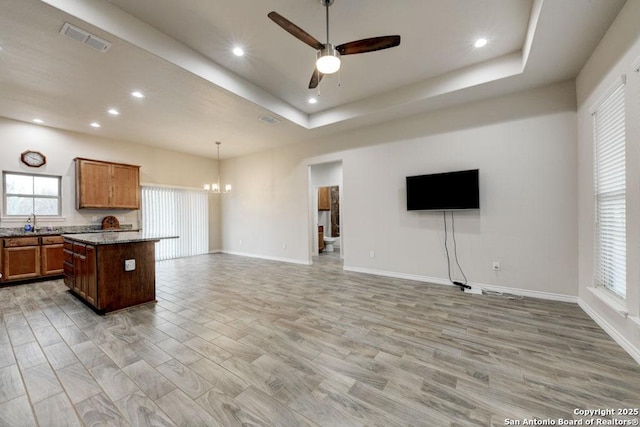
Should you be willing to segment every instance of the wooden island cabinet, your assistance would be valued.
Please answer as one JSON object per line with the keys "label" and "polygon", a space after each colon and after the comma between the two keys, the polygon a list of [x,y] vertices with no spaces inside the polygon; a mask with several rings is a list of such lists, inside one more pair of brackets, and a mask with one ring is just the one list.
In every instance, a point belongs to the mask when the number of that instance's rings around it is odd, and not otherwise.
{"label": "wooden island cabinet", "polygon": [[106,232],[102,233],[92,233],[64,236],[64,282],[73,293],[99,313],[105,313],[149,302],[155,301],[155,244],[160,238],[145,237],[139,232]]}
{"label": "wooden island cabinet", "polygon": [[76,208],[81,209],[140,209],[139,166],[81,158],[75,158],[76,178]]}
{"label": "wooden island cabinet", "polygon": [[64,261],[65,283],[71,290],[90,304],[95,307],[97,298],[96,261],[95,248],[94,246],[79,243],[72,243],[66,239],[64,253]]}

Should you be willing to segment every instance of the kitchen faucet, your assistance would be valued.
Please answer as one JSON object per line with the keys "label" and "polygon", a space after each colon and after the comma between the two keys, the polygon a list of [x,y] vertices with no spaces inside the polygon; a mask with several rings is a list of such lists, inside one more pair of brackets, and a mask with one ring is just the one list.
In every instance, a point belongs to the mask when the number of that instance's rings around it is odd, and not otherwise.
{"label": "kitchen faucet", "polygon": [[35,213],[32,213],[33,220],[32,227],[32,231],[37,231],[37,218]]}

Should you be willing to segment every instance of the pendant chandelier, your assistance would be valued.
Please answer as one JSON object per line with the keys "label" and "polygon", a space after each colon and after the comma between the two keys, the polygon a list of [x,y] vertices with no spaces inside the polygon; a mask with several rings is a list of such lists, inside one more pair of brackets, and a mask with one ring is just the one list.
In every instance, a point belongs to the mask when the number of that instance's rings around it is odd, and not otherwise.
{"label": "pendant chandelier", "polygon": [[230,184],[225,184],[223,192],[220,182],[220,148],[221,142],[219,141],[214,142],[217,146],[217,182],[210,184],[205,184],[204,187],[205,191],[216,193],[226,193],[230,192],[232,188]]}

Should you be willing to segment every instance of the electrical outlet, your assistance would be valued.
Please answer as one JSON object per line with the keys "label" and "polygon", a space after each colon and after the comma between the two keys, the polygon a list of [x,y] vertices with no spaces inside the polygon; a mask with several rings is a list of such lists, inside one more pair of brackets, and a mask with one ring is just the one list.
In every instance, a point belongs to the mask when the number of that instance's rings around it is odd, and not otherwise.
{"label": "electrical outlet", "polygon": [[125,271],[134,271],[136,267],[136,264],[135,259],[127,259],[126,261],[125,259],[124,265]]}
{"label": "electrical outlet", "polygon": [[239,245],[242,245],[243,243],[242,239],[239,240]]}
{"label": "electrical outlet", "polygon": [[282,249],[286,249],[287,245],[286,247],[286,243],[283,243],[282,245]]}
{"label": "electrical outlet", "polygon": [[369,258],[375,258],[375,254],[374,250],[370,250],[369,256],[371,257]]}
{"label": "electrical outlet", "polygon": [[98,217],[96,216],[92,216],[92,222],[96,222],[98,221]]}
{"label": "electrical outlet", "polygon": [[492,269],[496,271],[500,270],[501,269],[500,262],[498,261],[494,261],[492,264]]}

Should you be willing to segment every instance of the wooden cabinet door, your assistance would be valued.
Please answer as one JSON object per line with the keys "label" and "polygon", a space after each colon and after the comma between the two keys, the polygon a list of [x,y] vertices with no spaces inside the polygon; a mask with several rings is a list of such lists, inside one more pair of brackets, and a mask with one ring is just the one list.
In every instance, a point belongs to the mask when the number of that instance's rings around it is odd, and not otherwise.
{"label": "wooden cabinet door", "polygon": [[88,160],[76,160],[76,192],[77,208],[110,208],[110,203],[111,171],[110,164],[106,163]]}
{"label": "wooden cabinet door", "polygon": [[59,275],[64,273],[63,265],[64,261],[63,243],[57,244],[43,245],[41,248],[42,261],[41,259],[41,275]]}
{"label": "wooden cabinet door", "polygon": [[86,256],[80,254],[74,253],[74,291],[78,294],[84,298],[86,298],[86,276],[85,272],[86,264]]}
{"label": "wooden cabinet door", "polygon": [[65,284],[69,289],[73,290],[75,286],[74,285],[74,262],[73,247],[73,243],[65,239],[63,245],[63,260],[64,280]]}
{"label": "wooden cabinet door", "polygon": [[90,304],[99,309],[97,298],[97,282],[96,259],[96,250],[94,246],[86,245],[86,253],[84,271],[86,278],[86,299]]}
{"label": "wooden cabinet door", "polygon": [[74,243],[73,246],[73,259],[74,275],[73,290],[84,299],[86,296],[87,284],[86,265],[86,244]]}
{"label": "wooden cabinet door", "polygon": [[76,204],[78,209],[84,208],[103,209],[140,209],[139,166],[105,162],[91,159],[76,158]]}
{"label": "wooden cabinet door", "polygon": [[5,280],[22,279],[40,276],[40,246],[22,246],[20,247],[5,247],[3,253],[3,274]]}
{"label": "wooden cabinet door", "polygon": [[330,187],[319,187],[318,190],[318,210],[321,211],[328,211],[331,209],[330,200]]}
{"label": "wooden cabinet door", "polygon": [[112,196],[111,203],[111,207],[121,209],[140,209],[139,173],[139,167],[116,164],[112,165],[111,186]]}

